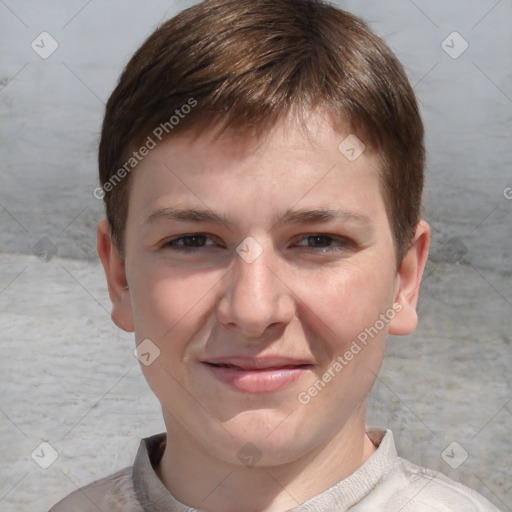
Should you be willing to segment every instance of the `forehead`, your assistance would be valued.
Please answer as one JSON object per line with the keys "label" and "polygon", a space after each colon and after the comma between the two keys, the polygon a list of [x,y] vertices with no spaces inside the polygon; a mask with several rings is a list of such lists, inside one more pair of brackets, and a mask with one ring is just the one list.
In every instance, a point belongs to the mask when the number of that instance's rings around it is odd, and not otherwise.
{"label": "forehead", "polygon": [[257,216],[263,209],[286,210],[299,203],[301,208],[337,208],[341,206],[346,210],[360,211],[362,215],[377,216],[383,208],[383,199],[380,190],[380,161],[377,155],[349,130],[336,130],[326,117],[320,114],[312,114],[305,122],[294,119],[284,119],[266,134],[257,138],[243,137],[232,131],[220,132],[212,127],[200,133],[186,133],[164,139],[139,164],[133,174],[130,195],[130,210],[137,209],[139,215],[147,216],[157,209],[189,203],[206,208],[221,210],[237,206],[239,212],[254,211]]}

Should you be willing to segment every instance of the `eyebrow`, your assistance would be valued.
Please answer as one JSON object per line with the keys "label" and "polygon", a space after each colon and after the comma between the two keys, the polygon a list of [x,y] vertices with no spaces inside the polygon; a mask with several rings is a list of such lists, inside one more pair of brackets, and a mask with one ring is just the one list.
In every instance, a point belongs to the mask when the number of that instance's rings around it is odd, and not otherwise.
{"label": "eyebrow", "polygon": [[279,223],[287,224],[316,223],[326,222],[334,220],[353,220],[359,222],[359,223],[370,224],[371,221],[369,217],[361,212],[345,210],[319,209],[306,209],[302,210],[288,210],[285,214],[279,221]]}
{"label": "eyebrow", "polygon": [[223,224],[231,228],[232,223],[224,216],[207,209],[177,208],[160,208],[151,213],[142,220],[142,224],[150,224],[162,220],[172,220],[184,222],[206,223]]}
{"label": "eyebrow", "polygon": [[[325,209],[303,209],[299,210],[289,210],[275,222],[274,227],[278,224],[308,224],[323,223],[335,220],[351,221],[355,221],[360,224],[370,225],[371,221],[370,217],[358,211]],[[171,208],[167,207],[157,209],[142,220],[142,224],[151,224],[163,220],[171,220],[184,222],[203,223],[210,223],[224,225],[230,229],[234,228],[234,222],[230,221],[226,216],[207,209],[181,208]]]}

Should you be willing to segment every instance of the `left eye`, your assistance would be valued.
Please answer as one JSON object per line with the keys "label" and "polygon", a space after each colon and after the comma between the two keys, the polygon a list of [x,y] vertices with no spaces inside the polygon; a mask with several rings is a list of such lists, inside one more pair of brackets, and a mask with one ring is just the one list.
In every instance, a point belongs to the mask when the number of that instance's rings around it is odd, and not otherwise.
{"label": "left eye", "polygon": [[334,250],[339,250],[346,247],[350,245],[350,242],[346,239],[323,234],[311,234],[313,235],[308,235],[302,238],[296,245],[300,247],[305,247],[311,249],[322,249],[324,252]]}

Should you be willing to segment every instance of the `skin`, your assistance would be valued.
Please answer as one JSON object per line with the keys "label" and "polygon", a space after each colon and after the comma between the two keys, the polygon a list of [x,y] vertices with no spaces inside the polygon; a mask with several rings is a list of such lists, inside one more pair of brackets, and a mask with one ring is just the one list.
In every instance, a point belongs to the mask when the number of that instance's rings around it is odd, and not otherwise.
{"label": "skin", "polygon": [[[337,148],[350,131],[336,131],[326,115],[316,111],[309,116],[306,129],[293,118],[282,119],[264,139],[243,142],[228,131],[219,138],[212,128],[193,138],[189,133],[172,137],[153,149],[132,174],[125,238],[125,260],[111,242],[107,221],[98,226],[98,250],[107,276],[114,322],[125,331],[134,331],[137,344],[148,338],[161,350],[158,359],[141,370],[161,403],[169,442],[156,472],[175,498],[189,506],[217,512],[285,511],[297,506],[350,475],[376,451],[365,432],[365,403],[381,363],[388,333],[402,335],[412,332],[417,324],[416,306],[421,278],[428,254],[430,231],[424,220],[419,223],[409,250],[397,270],[393,240],[378,177],[379,159],[368,148],[352,163]],[[242,392],[215,378],[202,361],[229,355],[256,357],[280,355],[310,363],[296,381],[277,391],[262,393]],[[299,393],[306,391],[350,348],[352,341],[397,302],[402,310],[305,405],[298,400]],[[202,209],[224,216],[232,224],[176,220],[163,212],[170,208]],[[346,212],[330,221],[284,222],[286,212],[323,209]],[[248,235],[256,240],[263,252],[249,264],[235,250]],[[254,467],[248,467],[237,455],[244,446],[260,456]],[[207,235],[199,238],[169,242],[191,234]],[[180,252],[184,242],[193,245],[194,252]]]}

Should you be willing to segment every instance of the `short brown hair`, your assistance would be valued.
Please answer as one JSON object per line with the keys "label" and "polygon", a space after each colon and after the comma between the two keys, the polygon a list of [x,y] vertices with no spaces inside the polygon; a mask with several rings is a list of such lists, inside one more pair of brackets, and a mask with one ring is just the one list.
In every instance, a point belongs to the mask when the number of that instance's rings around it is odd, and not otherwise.
{"label": "short brown hair", "polygon": [[[107,216],[115,243],[123,255],[124,230],[128,209],[129,177],[112,182],[113,178],[126,175],[130,169],[120,172],[133,150],[160,125],[169,136],[202,124],[220,121],[225,129],[257,135],[269,129],[292,109],[304,112],[321,106],[342,122],[347,122],[363,141],[379,153],[382,165],[381,176],[383,192],[395,242],[397,261],[402,261],[420,217],[424,162],[423,127],[413,90],[400,63],[384,41],[374,34],[362,20],[321,0],[206,0],[180,13],[157,29],[131,58],[107,104],[99,149],[99,169]],[[187,115],[176,116],[187,103]]]}

